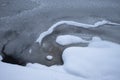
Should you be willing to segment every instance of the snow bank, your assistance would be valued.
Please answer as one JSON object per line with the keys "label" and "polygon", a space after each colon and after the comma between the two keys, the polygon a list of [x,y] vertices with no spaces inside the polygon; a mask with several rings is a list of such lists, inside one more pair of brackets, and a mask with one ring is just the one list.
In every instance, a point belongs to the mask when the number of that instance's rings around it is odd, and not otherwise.
{"label": "snow bank", "polygon": [[57,37],[56,40],[57,43],[64,46],[65,45],[67,45],[77,43],[88,43],[88,41],[82,39],[82,38],[72,35],[61,35]]}
{"label": "snow bank", "polygon": [[62,57],[64,62],[64,68],[67,72],[77,76],[85,77],[86,78],[96,80],[100,79],[101,80],[119,80],[120,78],[119,73],[120,75],[120,68],[119,70],[120,65],[119,60],[120,62],[120,45],[118,45],[118,44],[107,41],[103,41],[98,37],[94,37],[90,42],[88,47],[70,47],[66,49],[65,50]]}
{"label": "snow bank", "polygon": [[29,63],[25,66],[28,68],[37,69],[41,70],[39,69],[50,70],[60,73],[58,72],[62,73],[66,73],[66,72],[63,67],[61,64],[61,66],[59,65],[60,66],[56,65],[48,67],[47,66],[36,63]]}
{"label": "snow bank", "polygon": [[[94,38],[90,41],[89,42],[89,46],[87,47],[70,47],[64,50],[62,57],[65,65],[59,66],[56,65],[49,67],[35,63],[33,64],[30,63],[25,67],[22,66],[5,63],[4,63],[0,61],[0,80],[99,80],[119,80],[120,78],[119,73],[120,75],[120,68],[119,70],[120,64],[120,45],[108,41],[104,41],[102,40],[98,37],[92,37]],[[51,60],[52,58],[51,54],[46,57]],[[0,57],[0,60],[2,60],[2,57]]]}
{"label": "snow bank", "polygon": [[103,40],[100,39],[102,38],[97,37],[93,37],[91,41],[89,43],[88,47],[103,48],[120,48],[120,45],[119,45],[115,43]]}
{"label": "snow bank", "polygon": [[1,72],[0,76],[0,80],[85,80],[79,77],[77,77],[61,72],[55,71],[51,69],[49,69],[49,67],[42,66],[38,65],[36,66],[40,66],[38,68],[24,67],[16,65],[8,64],[0,62],[0,74]]}
{"label": "snow bank", "polygon": [[43,38],[48,35],[52,33],[56,27],[63,24],[72,25],[76,27],[81,27],[88,28],[93,27],[97,27],[101,25],[109,24],[116,25],[120,25],[120,24],[114,23],[109,21],[103,20],[101,21],[99,21],[92,25],[93,24],[87,24],[73,21],[60,21],[54,24],[46,31],[40,34],[40,35],[36,41],[37,43],[38,41],[40,45],[41,43]]}
{"label": "snow bank", "polygon": [[[86,47],[88,48],[76,47],[69,47],[71,48],[67,48],[64,52],[63,54],[64,66],[65,70],[69,73],[74,74],[72,75],[82,76],[90,79],[93,78],[95,79],[96,78],[103,80],[107,78],[107,80],[119,80],[120,78],[119,73],[120,75],[120,68],[119,70],[120,65],[119,60],[120,62],[120,50],[119,50],[120,48],[94,48]],[[112,77],[113,79],[110,78]],[[119,79],[116,79],[117,78]]]}

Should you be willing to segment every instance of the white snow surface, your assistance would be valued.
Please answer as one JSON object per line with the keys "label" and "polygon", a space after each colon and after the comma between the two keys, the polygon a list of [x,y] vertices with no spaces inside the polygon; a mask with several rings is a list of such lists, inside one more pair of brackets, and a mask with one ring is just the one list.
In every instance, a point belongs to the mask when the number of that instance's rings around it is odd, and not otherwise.
{"label": "white snow surface", "polygon": [[61,35],[57,37],[56,40],[57,43],[64,46],[65,45],[67,45],[77,43],[88,43],[88,41],[76,36],[72,35]]}
{"label": "white snow surface", "polygon": [[53,56],[51,55],[47,55],[46,58],[48,60],[52,60],[53,58]]}
{"label": "white snow surface", "polygon": [[93,37],[93,38],[89,43],[88,47],[70,47],[64,50],[62,57],[65,64],[60,66],[56,65],[49,67],[35,63],[34,64],[30,63],[25,67],[22,67],[22,66],[5,63],[0,61],[0,70],[1,74],[0,76],[0,80],[119,80],[120,78],[120,68],[119,70],[120,65],[119,60],[120,62],[120,45],[115,43],[103,40],[98,37]]}
{"label": "white snow surface", "polygon": [[93,79],[98,80],[96,79],[105,80],[119,80],[120,78],[119,73],[120,75],[120,71],[119,69],[120,65],[119,60],[120,62],[120,45],[119,45],[115,43],[110,42],[101,40],[99,37],[93,37],[92,42],[91,40],[88,47],[70,47],[64,50],[63,55],[64,67],[67,72],[77,76],[85,77],[86,78]]}
{"label": "white snow surface", "polygon": [[103,40],[101,38],[97,37],[93,37],[91,41],[89,41],[89,43],[88,47],[103,48],[120,48],[120,45],[119,45],[115,43]]}
{"label": "white snow surface", "polygon": [[73,79],[77,80],[81,80],[79,79],[81,78],[73,76],[62,72],[58,72],[53,70],[48,67],[41,65],[35,65],[39,67],[24,67],[16,65],[8,64],[1,62],[0,63],[0,70],[1,74],[0,76],[0,80],[75,80]]}
{"label": "white snow surface", "polygon": [[71,47],[69,48],[68,48],[64,51],[63,56],[64,63],[64,67],[67,72],[77,76],[79,76],[90,79],[97,80],[97,79],[104,80],[119,80],[120,78],[120,68],[119,70],[120,65],[119,60],[120,62],[120,50],[119,50],[120,48],[103,48],[87,47],[86,48],[80,47]]}
{"label": "white snow surface", "polygon": [[99,21],[93,24],[93,25],[91,24],[87,24],[74,21],[60,21],[54,24],[46,31],[40,34],[41,35],[37,38],[36,42],[40,42],[39,43],[41,46],[42,39],[46,36],[52,33],[56,27],[63,24],[72,25],[76,27],[90,28],[91,27],[98,27],[102,25],[109,24],[116,25],[120,25],[120,24],[112,22],[105,20],[101,20],[103,21]]}

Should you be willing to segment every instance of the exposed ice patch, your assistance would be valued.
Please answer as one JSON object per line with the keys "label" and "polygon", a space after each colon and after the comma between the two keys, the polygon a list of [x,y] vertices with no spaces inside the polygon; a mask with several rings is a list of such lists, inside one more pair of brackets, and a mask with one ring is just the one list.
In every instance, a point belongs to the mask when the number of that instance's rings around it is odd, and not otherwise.
{"label": "exposed ice patch", "polygon": [[4,7],[9,3],[5,2],[0,5],[0,6]]}
{"label": "exposed ice patch", "polygon": [[35,2],[39,4],[41,3],[40,0],[31,0],[29,1]]}
{"label": "exposed ice patch", "polygon": [[35,12],[39,9],[41,8],[41,4],[40,6],[32,8],[33,9],[23,10],[22,12],[15,14],[17,15],[10,16],[0,17],[0,20],[6,20],[7,21],[15,19],[25,15],[33,15],[30,13]]}
{"label": "exposed ice patch", "polygon": [[76,36],[70,35],[61,35],[57,37],[56,40],[57,43],[64,46],[65,45],[67,45],[77,43],[88,43],[88,41],[84,40],[81,38]]}
{"label": "exposed ice patch", "polygon": [[33,52],[32,51],[32,49],[29,49],[29,53]]}
{"label": "exposed ice patch", "polygon": [[2,59],[3,59],[1,55],[0,56],[0,61],[2,61]]}
{"label": "exposed ice patch", "polygon": [[120,25],[120,24],[115,23],[105,20],[101,20],[103,21],[99,21],[92,25],[93,24],[87,24],[73,21],[60,21],[54,24],[46,31],[40,34],[41,35],[37,38],[36,42],[40,42],[39,43],[41,46],[42,39],[46,36],[52,33],[56,27],[62,24],[72,25],[78,27],[88,28],[93,27],[97,27],[101,25],[109,24],[116,25]]}

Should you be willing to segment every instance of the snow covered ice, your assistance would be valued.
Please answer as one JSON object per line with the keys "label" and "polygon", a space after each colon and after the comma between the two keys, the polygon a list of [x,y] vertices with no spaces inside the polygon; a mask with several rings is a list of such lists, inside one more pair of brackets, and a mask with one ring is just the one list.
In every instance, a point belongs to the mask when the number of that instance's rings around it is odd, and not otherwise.
{"label": "snow covered ice", "polygon": [[88,41],[87,40],[83,40],[82,38],[76,36],[70,35],[61,35],[57,37],[56,42],[61,45],[67,45],[77,43],[88,43]]}
{"label": "snow covered ice", "polygon": [[111,80],[119,80],[120,76],[119,77],[120,73],[120,69],[119,71],[120,63],[119,64],[120,59],[119,48],[118,49],[116,48],[94,48],[89,47],[85,48],[79,47],[71,47],[67,49],[66,49],[63,54],[64,66],[64,67],[67,72],[72,74],[76,76],[80,76],[86,78],[96,79],[97,80],[97,79],[106,80],[104,79]]}
{"label": "snow covered ice", "polygon": [[[9,64],[1,62],[0,63],[0,71],[2,74],[0,75],[0,79],[3,80],[11,80],[9,79],[16,80],[34,80],[32,79],[36,80],[40,79],[45,80],[66,80],[99,80],[97,79],[104,80],[119,80],[120,76],[119,77],[120,72],[120,68],[119,70],[120,65],[119,60],[120,62],[120,45],[117,44],[112,42],[106,41],[101,40],[99,37],[92,37],[94,38],[90,41],[89,42],[89,46],[87,47],[70,47],[64,50],[63,54],[62,58],[63,56],[64,65],[60,66],[55,65],[55,66],[48,67],[43,65],[37,64],[32,64],[30,63],[25,67],[20,66],[16,65]],[[48,59],[52,59],[52,56],[48,55],[47,57]]]}
{"label": "snow covered ice", "polygon": [[[0,80],[120,80],[120,34],[119,36],[120,28],[120,1],[118,0],[61,0],[0,0]],[[81,44],[84,43],[85,45]]]}
{"label": "snow covered ice", "polygon": [[88,78],[90,78],[90,77],[97,80],[98,79],[106,80],[104,79],[111,80],[115,80],[113,79],[118,80],[120,78],[119,76],[120,72],[119,68],[120,66],[120,62],[119,64],[120,58],[119,60],[120,56],[120,45],[110,42],[106,41],[102,41],[99,37],[94,37],[90,43],[88,47],[71,47],[66,49],[63,53],[63,58],[64,62],[65,70],[74,75],[80,76]]}

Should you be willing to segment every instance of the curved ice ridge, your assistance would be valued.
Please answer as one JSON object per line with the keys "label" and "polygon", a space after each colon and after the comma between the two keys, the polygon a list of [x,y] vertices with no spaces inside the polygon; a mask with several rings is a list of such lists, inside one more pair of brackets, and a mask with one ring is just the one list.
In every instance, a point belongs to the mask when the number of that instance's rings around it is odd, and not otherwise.
{"label": "curved ice ridge", "polygon": [[87,24],[74,21],[60,21],[54,24],[46,31],[45,31],[42,33],[40,35],[36,41],[37,42],[41,45],[41,43],[43,39],[43,38],[52,33],[57,26],[64,24],[71,25],[77,27],[81,27],[85,28],[96,27],[107,24],[116,25],[120,25],[119,23],[115,23],[110,21],[104,20],[100,21],[99,21],[93,24],[94,25],[90,24]]}

